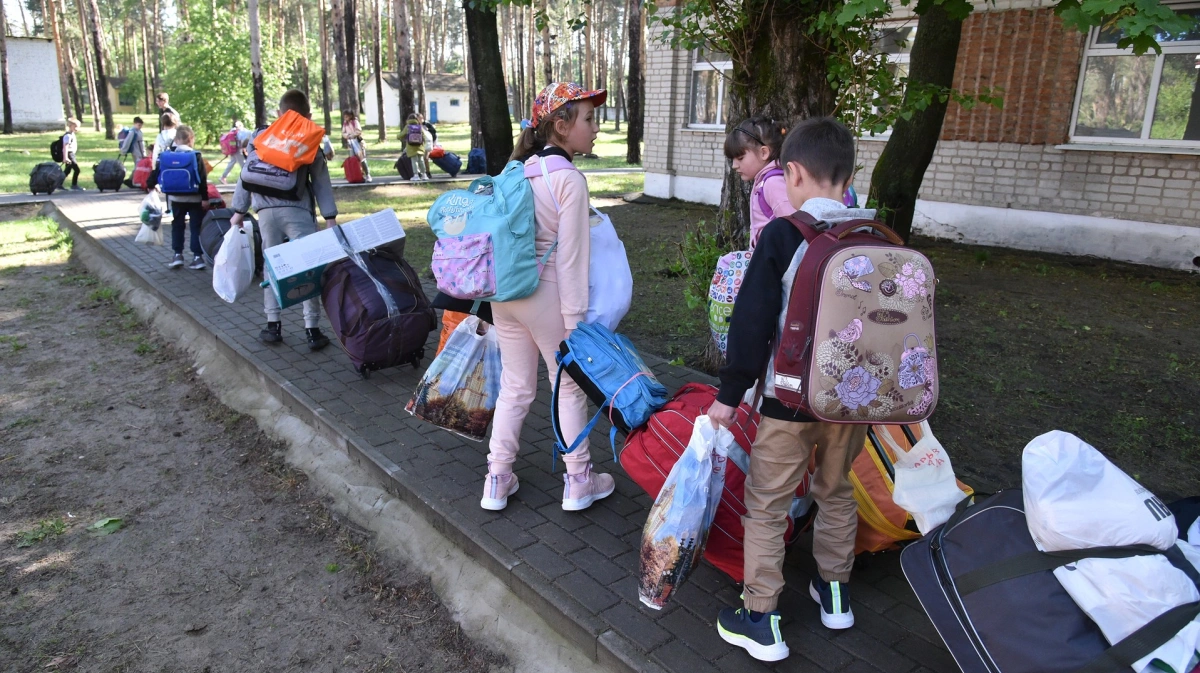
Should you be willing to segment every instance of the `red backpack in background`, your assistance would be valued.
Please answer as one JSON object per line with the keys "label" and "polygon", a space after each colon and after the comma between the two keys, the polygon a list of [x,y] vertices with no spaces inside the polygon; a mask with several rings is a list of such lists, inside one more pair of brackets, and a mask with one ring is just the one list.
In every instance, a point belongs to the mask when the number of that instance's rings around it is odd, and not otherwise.
{"label": "red backpack in background", "polygon": [[239,150],[238,135],[236,129],[228,132],[220,137],[219,140],[222,153],[225,156],[232,156]]}

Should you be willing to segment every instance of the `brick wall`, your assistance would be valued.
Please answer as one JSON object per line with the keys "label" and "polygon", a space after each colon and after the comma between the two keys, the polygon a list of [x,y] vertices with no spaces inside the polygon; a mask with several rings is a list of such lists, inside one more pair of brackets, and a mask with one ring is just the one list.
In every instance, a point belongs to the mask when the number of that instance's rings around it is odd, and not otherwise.
{"label": "brick wall", "polygon": [[953,88],[966,94],[986,89],[1002,89],[1003,108],[978,104],[969,111],[952,102],[944,122],[942,138],[948,140],[1032,144],[1061,144],[1067,139],[1085,35],[1067,27],[1048,9],[974,12],[964,23]]}

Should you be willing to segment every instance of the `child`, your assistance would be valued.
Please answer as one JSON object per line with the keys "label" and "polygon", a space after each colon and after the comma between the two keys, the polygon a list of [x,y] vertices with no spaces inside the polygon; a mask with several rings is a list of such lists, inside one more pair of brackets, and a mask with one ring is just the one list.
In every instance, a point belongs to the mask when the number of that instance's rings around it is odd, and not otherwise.
{"label": "child", "polygon": [[422,124],[418,114],[413,114],[408,117],[404,131],[405,147],[405,154],[412,161],[414,172],[413,181],[429,180],[430,176],[429,162],[427,154],[427,147],[431,147],[432,139],[429,132]]}
{"label": "child", "polygon": [[[813,551],[820,575],[810,583],[809,595],[821,605],[821,622],[830,629],[844,629],[853,626],[847,586],[853,564],[856,529],[856,505],[848,475],[853,460],[863,447],[867,426],[818,422],[786,407],[774,397],[773,348],[785,317],[794,275],[807,248],[801,232],[785,219],[773,219],[762,231],[733,313],[729,333],[727,365],[720,370],[721,388],[708,414],[715,424],[728,427],[744,394],[763,373],[761,420],[752,450],[744,497],[747,513],[745,517],[744,608],[724,608],[717,617],[719,635],[725,640],[746,649],[756,660],[777,661],[790,653],[779,632],[777,604],[784,585],[782,570],[788,507],[815,450],[817,467],[812,489],[818,508],[814,528]],[[820,229],[851,218],[874,218],[874,210],[846,209],[841,199],[854,171],[854,138],[847,128],[831,118],[810,118],[788,132],[780,153],[790,210],[801,209],[821,222]]]}
{"label": "child", "polygon": [[144,136],[142,129],[144,125],[143,119],[139,116],[135,116],[133,120],[134,124],[132,129],[129,132],[124,143],[120,149],[120,153],[131,155],[135,163],[145,158],[146,150]]}
{"label": "child", "polygon": [[194,258],[188,268],[194,270],[202,270],[206,268],[200,243],[200,230],[205,210],[204,206],[207,199],[207,173],[204,160],[200,153],[192,148],[195,138],[193,130],[188,126],[180,126],[173,129],[175,132],[173,142],[175,152],[193,152],[197,155],[196,159],[199,178],[199,191],[195,194],[171,194],[167,200],[173,216],[172,225],[172,243],[174,254],[172,261],[167,265],[173,269],[184,266],[183,252],[185,227],[190,227],[190,248]]}
{"label": "child", "polygon": [[[532,296],[491,305],[493,321],[499,339],[502,361],[501,389],[496,407],[481,507],[488,510],[504,510],[509,496],[518,490],[518,479],[512,472],[523,422],[536,395],[538,378],[538,354],[553,369],[558,346],[586,316],[589,302],[588,283],[590,252],[589,193],[586,179],[580,171],[562,170],[530,178],[535,200],[535,246],[539,259],[558,241]],[[593,110],[607,99],[605,90],[588,91],[576,83],[555,83],[546,87],[535,99],[530,127],[521,133],[512,157],[536,168],[543,157],[557,156],[570,161],[575,154],[592,150],[598,133]],[[563,456],[567,467],[562,507],[568,511],[582,510],[613,493],[614,481],[612,475],[592,473],[588,443],[586,438],[576,450]],[[568,377],[564,377],[559,393],[559,408],[563,435],[577,437],[588,422],[587,395]]]}
{"label": "child", "polygon": [[245,129],[243,123],[239,120],[235,120],[232,130],[236,135],[236,141],[237,147],[233,154],[228,157],[229,161],[220,179],[221,184],[227,184],[227,177],[235,165],[240,166],[244,166],[245,154],[245,149],[250,137],[249,131]]}
{"label": "child", "polygon": [[[283,243],[284,235],[293,241],[317,231],[316,215],[313,211],[314,203],[320,210],[327,226],[336,225],[337,211],[324,152],[317,152],[313,163],[299,168],[297,198],[293,200],[249,192],[239,176],[232,202],[231,225],[241,227],[246,214],[252,205],[257,215],[264,250]],[[329,340],[318,327],[320,315],[319,298],[302,302],[307,343],[312,352],[328,346]],[[264,306],[268,324],[260,333],[260,340],[266,343],[282,342],[281,309],[272,289],[267,287],[264,291]],[[279,101],[279,115],[291,110],[311,120],[311,111],[308,97],[300,90],[288,90]],[[252,146],[258,131],[248,142]]]}
{"label": "child", "polygon": [[177,131],[177,126],[174,115],[167,113],[163,113],[160,118],[160,123],[162,127],[162,131],[158,134],[152,149],[152,163],[156,166],[158,162],[158,155],[162,152],[169,150],[175,143]]}
{"label": "child", "polygon": [[67,121],[67,131],[62,137],[62,144],[64,165],[63,167],[64,173],[73,173],[71,191],[85,191],[77,184],[80,172],[80,168],[76,159],[78,148],[77,131],[81,123],[77,119],[70,117]]}
{"label": "child", "polygon": [[773,218],[791,214],[795,210],[788,203],[783,171],[780,166],[778,159],[785,131],[776,121],[762,117],[752,117],[741,122],[727,137],[724,144],[725,156],[731,160],[733,169],[739,173],[744,181],[753,183],[750,199],[750,219],[751,225],[750,250],[754,250],[763,229]]}
{"label": "child", "polygon": [[369,170],[365,149],[365,145],[362,140],[362,131],[358,121],[357,115],[353,113],[346,113],[342,128],[343,138],[347,143],[352,156],[359,156],[365,181],[370,183],[372,180]]}

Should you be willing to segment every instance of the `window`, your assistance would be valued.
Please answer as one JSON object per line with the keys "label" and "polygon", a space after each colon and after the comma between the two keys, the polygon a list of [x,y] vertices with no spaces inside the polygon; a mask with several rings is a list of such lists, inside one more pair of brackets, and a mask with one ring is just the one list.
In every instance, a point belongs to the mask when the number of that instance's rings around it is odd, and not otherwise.
{"label": "window", "polygon": [[[880,31],[875,42],[876,52],[887,55],[887,69],[897,81],[908,76],[912,45],[915,38],[917,27],[915,23],[892,24],[885,27]],[[881,133],[871,133],[865,129],[861,132],[863,137],[886,137],[890,135],[891,127]],[[886,111],[874,106],[873,113],[878,114]]]}
{"label": "window", "polygon": [[136,93],[129,93],[123,89],[118,91],[118,105],[128,107],[132,107],[137,105],[138,98]]}
{"label": "window", "polygon": [[[1162,54],[1149,53],[1139,56],[1115,46],[1122,35],[1117,28],[1101,28],[1092,31],[1081,69],[1071,139],[1074,143],[1092,143],[1200,147],[1200,110],[1193,104],[1200,100],[1200,27],[1181,34],[1161,33],[1157,38],[1162,48]],[[1200,6],[1174,8],[1179,13],[1200,17]]]}
{"label": "window", "polygon": [[448,104],[452,107],[456,107],[460,106],[460,99],[456,98],[451,98]]}
{"label": "window", "polygon": [[696,53],[692,71],[689,127],[693,128],[725,130],[725,116],[727,81],[732,69],[732,64],[727,54],[700,49]]}

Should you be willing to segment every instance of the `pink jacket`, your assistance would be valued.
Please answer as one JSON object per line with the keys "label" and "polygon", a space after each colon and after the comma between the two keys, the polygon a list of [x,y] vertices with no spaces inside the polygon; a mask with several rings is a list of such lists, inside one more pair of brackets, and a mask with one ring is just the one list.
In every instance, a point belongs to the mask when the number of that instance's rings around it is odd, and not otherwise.
{"label": "pink jacket", "polygon": [[541,281],[557,283],[561,304],[560,309],[567,329],[573,329],[586,317],[589,301],[590,228],[589,190],[585,176],[577,170],[565,169],[554,170],[554,163],[567,161],[560,157],[547,157],[548,181],[542,175],[538,165],[539,157],[533,156],[525,163],[534,194],[536,223],[535,246],[539,259],[557,241],[557,248],[550,257],[541,276]]}
{"label": "pink jacket", "polygon": [[[753,250],[762,231],[772,219],[792,214],[797,209],[788,202],[785,179],[782,175],[775,175],[764,180],[765,174],[774,169],[780,169],[779,161],[771,161],[755,177],[750,198],[750,216],[751,228],[750,249]],[[759,196],[760,191],[768,206],[774,213],[770,215],[762,209]]]}

